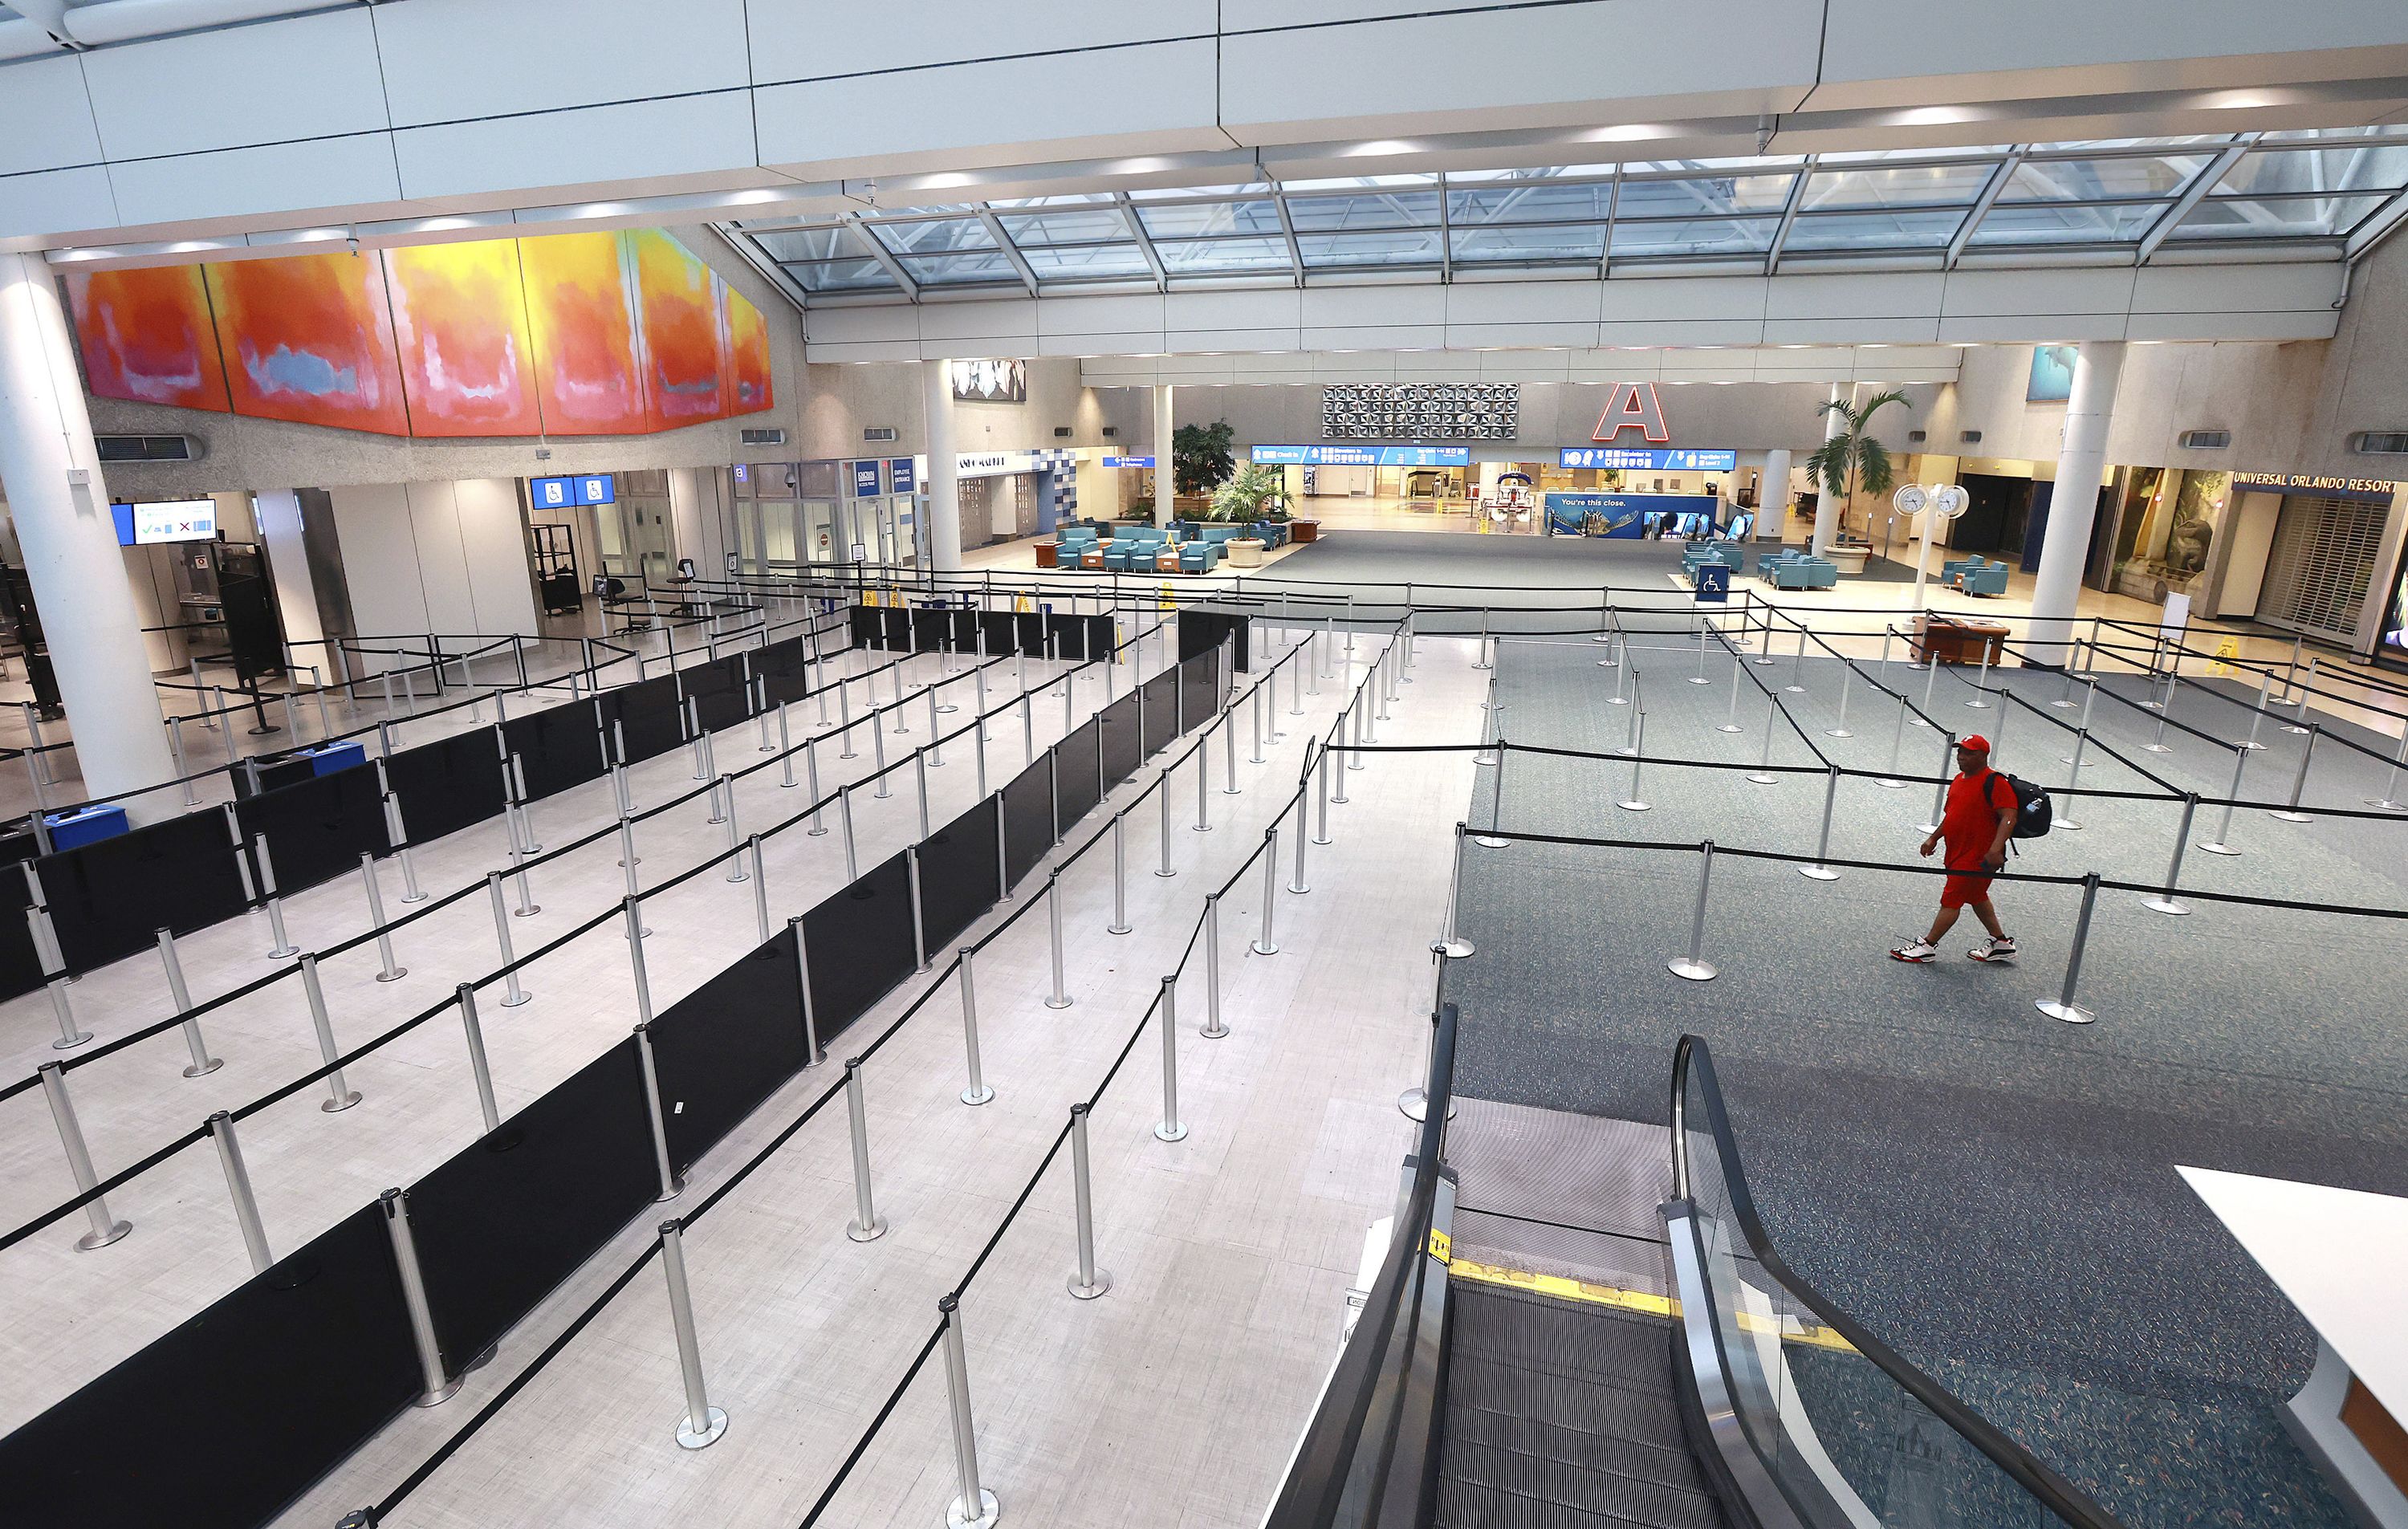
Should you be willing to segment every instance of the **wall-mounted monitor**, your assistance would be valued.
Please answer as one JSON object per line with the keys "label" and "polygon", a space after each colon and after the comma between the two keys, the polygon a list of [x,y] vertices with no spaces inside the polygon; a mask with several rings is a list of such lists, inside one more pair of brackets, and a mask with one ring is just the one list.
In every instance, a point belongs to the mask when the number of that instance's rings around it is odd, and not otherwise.
{"label": "wall-mounted monitor", "polygon": [[139,503],[113,502],[110,508],[120,547],[214,539],[217,533],[217,507],[214,499],[205,497],[194,499]]}

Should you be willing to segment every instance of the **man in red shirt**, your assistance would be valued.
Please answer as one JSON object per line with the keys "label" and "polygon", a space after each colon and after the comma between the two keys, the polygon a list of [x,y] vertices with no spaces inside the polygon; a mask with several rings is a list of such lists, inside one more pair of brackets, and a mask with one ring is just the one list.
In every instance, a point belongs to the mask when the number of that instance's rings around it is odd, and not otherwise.
{"label": "man in red shirt", "polygon": [[1896,961],[1928,964],[1937,953],[1937,943],[1957,921],[1961,908],[1970,906],[1991,938],[1968,953],[1973,961],[2010,961],[2018,953],[2015,940],[2004,933],[1989,897],[1992,875],[2004,867],[2007,845],[2016,822],[2017,802],[2008,778],[1989,767],[1989,741],[1973,734],[1956,743],[1956,757],[1959,772],[1949,785],[1940,825],[1921,845],[1919,853],[1928,858],[1944,842],[1947,874],[1942,880],[1940,909],[1926,936],[1889,951]]}

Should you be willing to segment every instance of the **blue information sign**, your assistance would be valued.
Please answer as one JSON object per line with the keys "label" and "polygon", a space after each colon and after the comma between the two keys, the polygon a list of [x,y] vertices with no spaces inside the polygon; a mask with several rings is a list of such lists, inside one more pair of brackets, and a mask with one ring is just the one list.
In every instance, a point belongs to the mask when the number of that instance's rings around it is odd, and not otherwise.
{"label": "blue information sign", "polygon": [[595,506],[615,503],[615,486],[613,478],[607,475],[584,475],[575,479],[577,501],[580,505]]}
{"label": "blue information sign", "polygon": [[538,508],[556,508],[566,507],[577,503],[573,480],[566,478],[540,478],[530,480],[531,503]]}
{"label": "blue information sign", "polygon": [[1107,455],[1102,460],[1102,465],[1107,468],[1128,468],[1150,469],[1154,466],[1154,459],[1152,455],[1137,456],[1122,456]]}
{"label": "blue information sign", "polygon": [[1718,563],[1700,564],[1694,576],[1695,601],[1699,604],[1727,603],[1731,569],[1727,565]]}
{"label": "blue information sign", "polygon": [[1583,447],[1560,449],[1558,464],[1565,469],[1594,468],[1645,471],[1730,472],[1737,468],[1735,449],[1694,449]]}
{"label": "blue information sign", "polygon": [[881,462],[874,460],[854,461],[851,465],[853,477],[853,494],[856,497],[875,496],[881,493]]}
{"label": "blue information sign", "polygon": [[905,458],[901,459],[892,459],[887,463],[892,492],[898,495],[914,493],[916,490],[915,459]]}
{"label": "blue information sign", "polygon": [[739,463],[733,464],[733,480],[738,483],[745,483],[749,481],[749,465]]}
{"label": "blue information sign", "polygon": [[1251,448],[1250,458],[1254,464],[1278,464],[1411,467],[1469,466],[1470,448],[1463,446],[1364,446],[1323,444],[1319,445],[1258,445]]}

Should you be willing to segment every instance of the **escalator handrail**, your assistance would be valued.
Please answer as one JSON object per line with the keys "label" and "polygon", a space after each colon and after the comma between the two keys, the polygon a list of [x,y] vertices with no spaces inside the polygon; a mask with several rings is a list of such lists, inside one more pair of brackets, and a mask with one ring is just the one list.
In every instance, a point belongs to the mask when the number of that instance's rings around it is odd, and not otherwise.
{"label": "escalator handrail", "polygon": [[1330,1529],[1351,1475],[1390,1345],[1415,1257],[1428,1240],[1440,1178],[1445,1122],[1449,1112],[1457,1022],[1456,1006],[1449,1003],[1435,1017],[1425,1111],[1417,1137],[1411,1191],[1398,1217],[1378,1276],[1303,1436],[1263,1529]]}
{"label": "escalator handrail", "polygon": [[1707,1124],[1721,1155],[1731,1213],[1757,1263],[1790,1294],[1933,1414],[1975,1447],[2063,1522],[2079,1529],[2123,1529],[2122,1525],[2072,1484],[1881,1341],[1790,1268],[1774,1250],[1749,1193],[1707,1044],[1704,1038],[1684,1033],[1676,1047],[1671,1087],[1671,1137],[1674,1199],[1688,1200],[1691,1187],[1685,1097],[1690,1073],[1697,1073],[1706,1107]]}

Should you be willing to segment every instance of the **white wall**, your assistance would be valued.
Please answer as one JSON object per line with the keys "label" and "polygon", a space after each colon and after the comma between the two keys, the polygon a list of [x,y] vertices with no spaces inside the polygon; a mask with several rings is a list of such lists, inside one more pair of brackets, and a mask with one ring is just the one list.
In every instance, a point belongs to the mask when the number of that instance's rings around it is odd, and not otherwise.
{"label": "white wall", "polygon": [[[442,636],[534,634],[538,624],[515,483],[506,479],[466,480],[337,487],[330,490],[353,615],[365,642],[389,637],[421,638],[430,631]],[[363,660],[362,673],[381,672],[382,661]]]}

